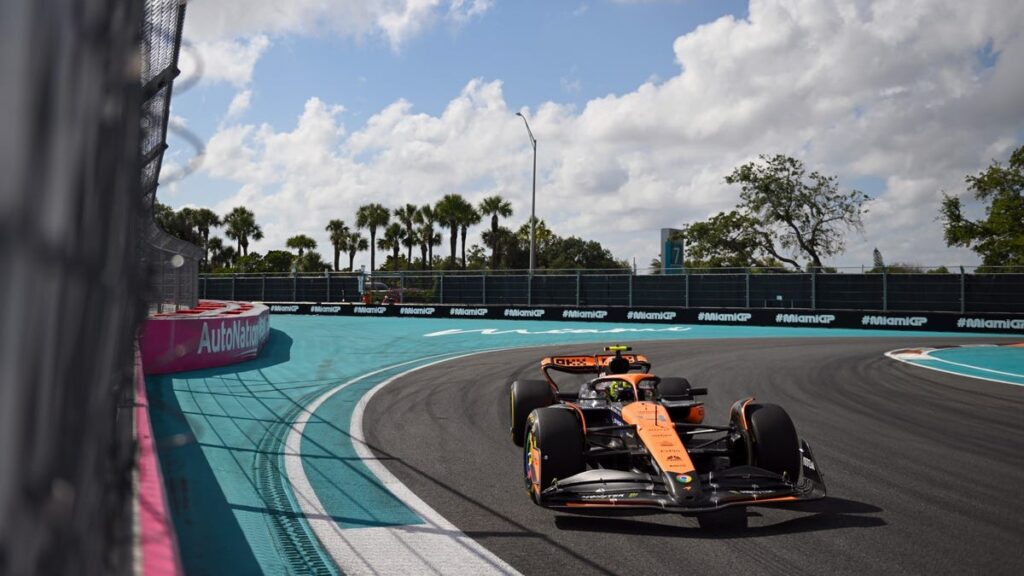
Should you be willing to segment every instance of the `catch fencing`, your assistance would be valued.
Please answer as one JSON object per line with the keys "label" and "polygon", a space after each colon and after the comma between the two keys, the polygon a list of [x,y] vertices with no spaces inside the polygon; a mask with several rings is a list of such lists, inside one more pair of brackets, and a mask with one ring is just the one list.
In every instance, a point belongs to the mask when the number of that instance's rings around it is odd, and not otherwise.
{"label": "catch fencing", "polygon": [[1024,269],[995,270],[956,268],[957,273],[877,272],[793,272],[753,269],[695,269],[679,275],[637,275],[627,271],[545,270],[529,274],[523,271],[494,271],[376,272],[373,276],[349,273],[201,275],[198,292],[202,298],[288,302],[378,302],[384,299],[409,304],[515,305],[591,307],[595,306],[768,309],[1024,313]]}

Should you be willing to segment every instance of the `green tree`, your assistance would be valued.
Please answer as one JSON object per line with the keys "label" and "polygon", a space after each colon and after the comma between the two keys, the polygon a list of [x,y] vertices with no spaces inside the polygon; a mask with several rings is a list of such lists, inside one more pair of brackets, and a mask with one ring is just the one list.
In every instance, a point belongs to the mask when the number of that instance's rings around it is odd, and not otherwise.
{"label": "green tree", "polygon": [[596,241],[587,241],[577,237],[569,237],[565,238],[556,238],[546,252],[547,267],[554,269],[573,269],[577,268],[590,269],[628,269],[629,265],[623,261],[616,260],[609,250]]}
{"label": "green tree", "polygon": [[322,256],[313,249],[310,249],[302,255],[295,258],[295,264],[296,270],[300,272],[322,272],[330,267],[324,262]]}
{"label": "green tree", "polygon": [[329,238],[333,248],[333,267],[334,271],[339,271],[339,260],[340,254],[344,249],[345,242],[350,230],[343,220],[337,219],[332,219],[328,224],[325,229],[329,234]]}
{"label": "green tree", "polygon": [[466,253],[466,238],[469,227],[478,224],[481,220],[481,215],[468,201],[461,209],[459,221],[461,244],[461,255],[462,267],[464,270],[467,266]]}
{"label": "green tree", "polygon": [[969,175],[965,178],[968,188],[979,202],[985,203],[985,218],[972,221],[964,215],[960,197],[944,195],[940,212],[943,223],[947,245],[967,247],[981,256],[984,266],[1024,266],[1024,145],[1011,152],[1008,166],[995,161],[985,170],[976,175]]}
{"label": "green tree", "polygon": [[221,238],[217,237],[213,237],[208,240],[209,257],[208,264],[211,269],[218,268],[227,268],[231,266],[234,253],[234,248],[229,246],[225,247]]}
{"label": "green tree", "polygon": [[258,241],[263,238],[263,232],[261,228],[255,221],[255,217],[252,211],[244,207],[236,207],[228,214],[223,219],[223,224],[225,228],[225,234],[228,238],[236,240],[238,248],[236,252],[240,252],[243,256],[247,254],[250,239]]}
{"label": "green tree", "polygon": [[485,217],[490,216],[490,244],[485,238],[485,242],[491,249],[491,267],[495,269],[498,265],[499,252],[502,246],[497,242],[500,240],[498,232],[499,224],[499,217],[507,218],[512,216],[513,212],[511,203],[503,198],[499,195],[493,195],[482,200],[478,208],[479,213]]}
{"label": "green tree", "polygon": [[297,258],[301,260],[306,250],[315,250],[317,246],[316,240],[304,234],[300,234],[288,238],[286,242],[286,247],[297,250]]}
{"label": "green tree", "polygon": [[451,267],[455,267],[456,260],[458,236],[458,232],[466,215],[466,207],[473,208],[460,194],[447,194],[438,201],[434,209],[434,213],[440,223],[450,229],[450,261]]}
{"label": "green tree", "polygon": [[367,239],[362,236],[358,231],[351,231],[345,243],[345,248],[349,257],[349,263],[348,270],[353,272],[354,261],[355,255],[359,252],[367,250],[369,246]]}
{"label": "green tree", "polygon": [[211,210],[206,208],[193,209],[191,218],[192,223],[196,230],[202,238],[202,246],[204,250],[204,259],[209,259],[209,242],[211,229],[215,227],[221,226],[222,222],[219,216]]}
{"label": "green tree", "polygon": [[382,238],[378,242],[378,248],[383,250],[392,252],[392,269],[396,268],[398,258],[405,232],[401,224],[396,222],[389,224],[385,230]]}
{"label": "green tree", "polygon": [[430,204],[420,207],[415,217],[415,221],[417,225],[416,235],[421,249],[422,266],[433,268],[433,248],[440,245],[442,240],[440,235],[434,228],[434,224],[438,222],[433,208]]}
{"label": "green tree", "polygon": [[390,220],[390,213],[388,209],[379,203],[371,203],[358,208],[356,216],[356,226],[361,229],[364,228],[368,230],[370,238],[369,242],[369,246],[371,261],[370,272],[375,271],[375,246],[377,229],[386,226]]}
{"label": "green tree", "polygon": [[235,259],[232,267],[234,271],[241,273],[253,273],[262,272],[264,269],[263,257],[257,252],[252,252]]}
{"label": "green tree", "polygon": [[881,272],[885,270],[885,265],[883,257],[879,249],[876,246],[873,251],[873,267],[872,272]]}
{"label": "green tree", "polygon": [[263,271],[274,273],[288,273],[292,271],[292,267],[295,257],[291,252],[280,250],[272,250],[267,252],[263,259]]}
{"label": "green tree", "polygon": [[416,245],[416,233],[415,229],[417,216],[419,209],[416,205],[408,203],[407,204],[394,210],[394,215],[400,224],[404,232],[402,240],[402,244],[407,248],[407,261],[412,262],[412,250],[414,245]]}
{"label": "green tree", "polygon": [[758,223],[756,219],[737,210],[716,214],[705,221],[695,222],[684,227],[682,234],[686,244],[687,266],[695,268],[747,267],[764,265],[759,256],[763,251],[761,235],[757,229]]}
{"label": "green tree", "polygon": [[768,254],[799,269],[797,258],[806,257],[814,267],[822,267],[822,259],[842,253],[845,248],[845,232],[851,229],[862,230],[862,215],[866,210],[863,205],[870,198],[862,192],[855,190],[845,193],[840,193],[836,176],[824,176],[817,172],[807,173],[801,161],[785,155],[762,156],[758,162],[751,162],[738,167],[724,179],[728,184],[739,184],[741,188],[739,211],[752,219],[761,249]]}

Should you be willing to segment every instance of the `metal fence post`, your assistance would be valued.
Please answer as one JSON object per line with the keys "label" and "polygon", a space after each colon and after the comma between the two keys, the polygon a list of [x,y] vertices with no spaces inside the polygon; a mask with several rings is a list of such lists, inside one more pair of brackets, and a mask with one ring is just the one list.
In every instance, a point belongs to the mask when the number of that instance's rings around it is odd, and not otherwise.
{"label": "metal fence post", "polygon": [[888,308],[887,302],[888,300],[887,267],[883,266],[882,269],[882,310],[887,312]]}
{"label": "metal fence post", "polygon": [[293,269],[293,284],[292,297],[291,302],[297,302],[297,272]]}
{"label": "metal fence post", "polygon": [[527,276],[528,281],[527,292],[527,301],[528,299],[527,305],[532,307],[532,283],[533,277],[532,273]]}
{"label": "metal fence post", "polygon": [[684,298],[685,298],[684,305],[686,308],[690,308],[690,273],[689,269],[686,269],[684,277],[685,278],[684,285],[684,289],[685,293]]}
{"label": "metal fence post", "polygon": [[575,299],[576,307],[580,307],[581,285],[581,272],[577,268],[576,275],[576,292]]}
{"label": "metal fence post", "polygon": [[963,266],[961,264],[960,269],[960,313],[964,314],[966,310],[965,278],[965,271]]}
{"label": "metal fence post", "polygon": [[235,300],[236,298],[236,290],[237,274],[233,274],[232,276],[231,291],[231,300]]}
{"label": "metal fence post", "polygon": [[482,300],[482,304],[487,305],[486,289],[487,277],[485,270],[481,275]]}
{"label": "metal fence post", "polygon": [[331,279],[330,272],[325,269],[326,285],[326,297],[325,302],[331,302]]}
{"label": "metal fence post", "polygon": [[632,271],[629,276],[628,295],[628,306],[631,307],[633,306],[633,282],[634,276]]}
{"label": "metal fence post", "polygon": [[750,272],[748,268],[745,275],[745,307],[750,309]]}
{"label": "metal fence post", "polygon": [[266,275],[265,273],[261,275],[261,301],[266,301]]}
{"label": "metal fence post", "polygon": [[399,271],[399,299],[400,303],[405,304],[405,271]]}
{"label": "metal fence post", "polygon": [[812,268],[811,273],[811,309],[816,309],[816,282],[817,270],[814,268]]}
{"label": "metal fence post", "polygon": [[445,271],[441,270],[439,276],[439,304],[444,304],[444,272]]}

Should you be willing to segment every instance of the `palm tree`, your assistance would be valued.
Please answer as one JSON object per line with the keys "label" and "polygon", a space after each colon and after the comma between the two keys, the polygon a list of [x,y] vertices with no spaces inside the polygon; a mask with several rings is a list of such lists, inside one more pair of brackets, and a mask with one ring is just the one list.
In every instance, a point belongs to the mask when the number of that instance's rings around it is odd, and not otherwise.
{"label": "palm tree", "polygon": [[491,235],[492,243],[491,268],[497,268],[498,256],[499,252],[498,237],[499,217],[503,217],[507,218],[512,216],[513,212],[511,203],[498,195],[485,198],[480,204],[478,209],[481,215],[491,217]]}
{"label": "palm tree", "polygon": [[393,266],[397,266],[397,260],[405,234],[405,232],[401,224],[397,223],[391,223],[386,228],[383,236],[377,243],[378,248],[392,251],[392,262]]}
{"label": "palm tree", "polygon": [[255,221],[254,213],[245,207],[236,207],[227,215],[223,219],[223,224],[225,227],[225,235],[229,238],[236,240],[238,248],[236,252],[240,252],[244,256],[248,255],[248,247],[250,238],[257,241],[263,239],[263,233],[261,228]]}
{"label": "palm tree", "polygon": [[434,231],[434,225],[437,221],[434,208],[428,204],[421,207],[417,213],[415,219],[416,223],[419,224],[416,235],[420,243],[422,262],[424,269],[428,266],[432,269],[433,261],[433,247],[439,245],[441,241],[440,235]]}
{"label": "palm tree", "polygon": [[354,264],[354,258],[357,252],[368,250],[368,241],[357,231],[351,231],[348,235],[344,244],[344,246],[348,253],[349,259],[348,271],[352,271]]}
{"label": "palm tree", "polygon": [[481,214],[468,202],[461,207],[460,220],[461,252],[462,268],[466,269],[466,236],[469,227],[478,224],[481,220]]}
{"label": "palm tree", "polygon": [[375,251],[374,247],[376,238],[376,232],[379,227],[384,227],[389,223],[390,217],[390,213],[388,209],[379,203],[371,203],[358,208],[356,224],[358,228],[367,228],[370,236],[371,274],[375,269]]}
{"label": "palm tree", "polygon": [[210,229],[222,225],[221,220],[218,215],[208,208],[199,208],[193,210],[191,215],[192,223],[203,238],[204,260],[208,261],[209,253]]}
{"label": "palm tree", "polygon": [[415,234],[414,226],[419,209],[416,205],[407,203],[405,206],[395,209],[393,213],[403,228],[405,233],[403,243],[407,248],[407,261],[411,263],[413,245],[415,244],[414,240]]}
{"label": "palm tree", "polygon": [[350,230],[343,220],[337,219],[332,219],[325,228],[329,233],[330,241],[334,250],[334,271],[339,271],[339,257],[345,243]]}
{"label": "palm tree", "polygon": [[466,211],[466,206],[472,207],[460,194],[447,194],[435,205],[435,214],[439,222],[450,229],[451,234],[450,239],[450,254],[451,264],[454,268],[456,260],[456,251],[458,236],[458,232],[463,221],[467,218]]}
{"label": "palm tree", "polygon": [[298,250],[298,258],[302,258],[305,250],[315,250],[317,246],[316,241],[307,235],[301,234],[287,238],[286,247]]}

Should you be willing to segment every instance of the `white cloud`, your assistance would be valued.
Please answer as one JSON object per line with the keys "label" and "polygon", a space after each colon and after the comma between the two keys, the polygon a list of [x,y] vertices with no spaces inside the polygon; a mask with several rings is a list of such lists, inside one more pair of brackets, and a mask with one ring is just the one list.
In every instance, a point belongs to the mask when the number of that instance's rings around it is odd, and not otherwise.
{"label": "white cloud", "polygon": [[243,114],[249,108],[251,101],[252,91],[247,89],[236,93],[229,105],[227,113],[227,119],[233,119]]}
{"label": "white cloud", "polygon": [[[871,262],[871,249],[878,245],[887,260],[949,265],[974,259],[968,252],[945,249],[936,219],[941,192],[962,192],[964,175],[978,171],[1016,145],[1024,125],[1024,39],[1015,24],[1024,21],[1024,5],[1014,1],[967,4],[955,1],[911,3],[894,0],[864,4],[810,0],[752,0],[749,19],[721,18],[677,39],[673,47],[681,72],[663,81],[653,80],[628,93],[591,100],[582,110],[550,102],[527,112],[538,143],[538,212],[559,234],[599,239],[617,255],[644,264],[658,252],[658,227],[680,225],[734,205],[738,191],[722,181],[732,168],[763,153],[790,153],[803,159],[810,168],[839,176],[842,187],[862,176],[881,177],[887,184],[865,217],[865,236],[850,236],[848,253],[833,263],[845,266]],[[431,202],[454,190],[474,201],[498,192],[513,201],[515,226],[529,213],[531,152],[522,123],[503,98],[501,81],[472,80],[438,117],[416,112],[412,103],[400,100],[383,109],[350,134],[341,123],[343,109],[311,98],[292,131],[278,132],[265,125],[226,126],[210,141],[205,168],[210,175],[237,181],[243,188],[217,208],[223,211],[242,202],[254,209],[268,236],[257,249],[277,248],[298,229],[311,234],[325,247],[324,227],[330,218],[352,219],[356,206],[373,200],[391,205]],[[977,54],[989,45],[998,58],[991,69],[981,64]]]}
{"label": "white cloud", "polygon": [[252,80],[253,71],[258,60],[271,44],[270,39],[265,35],[258,35],[244,39],[220,40],[195,42],[181,52],[180,65],[184,79],[199,75],[203,82],[225,82],[240,88],[248,86]]}

